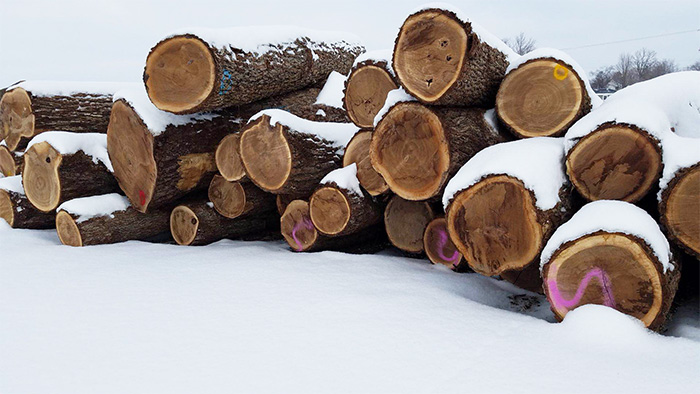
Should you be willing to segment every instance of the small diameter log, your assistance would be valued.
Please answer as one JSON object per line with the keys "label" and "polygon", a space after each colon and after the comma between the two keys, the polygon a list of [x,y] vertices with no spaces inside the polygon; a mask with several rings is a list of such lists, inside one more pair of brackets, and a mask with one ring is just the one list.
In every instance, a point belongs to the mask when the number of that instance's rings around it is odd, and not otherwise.
{"label": "small diameter log", "polygon": [[378,196],[389,192],[389,187],[380,174],[376,171],[372,165],[370,157],[370,147],[372,136],[372,130],[364,130],[355,134],[346,147],[343,157],[343,166],[345,167],[355,163],[357,167],[357,177],[362,187],[372,196]]}
{"label": "small diameter log", "polygon": [[560,320],[570,311],[584,304],[598,304],[610,307],[639,319],[650,329],[657,330],[662,328],[678,286],[680,269],[671,256],[668,243],[653,219],[641,209],[624,202],[616,201],[598,201],[586,205],[555,233],[542,254],[542,272],[545,293],[556,317]]}
{"label": "small diameter log", "polygon": [[370,156],[373,167],[384,179],[394,193],[406,199],[418,201],[432,198],[441,194],[447,181],[468,160],[478,152],[489,146],[506,140],[485,117],[484,109],[470,108],[427,107],[415,102],[400,102],[392,107],[383,117],[373,133],[370,148]]}
{"label": "small diameter log", "polygon": [[448,233],[446,221],[444,217],[437,217],[428,223],[425,229],[423,237],[423,245],[425,253],[431,262],[435,264],[441,264],[451,268],[457,271],[462,271],[466,269],[466,264],[461,253],[457,250]]}
{"label": "small diameter log", "polygon": [[[290,92],[325,81],[331,71],[335,70],[344,74],[348,72],[355,57],[365,50],[351,35],[344,36],[334,33],[288,28],[275,28],[273,32],[268,28],[253,28],[213,29],[192,30],[166,38],[151,49],[146,61],[144,80],[150,99],[160,109],[179,114],[194,113],[251,103],[261,99]],[[251,37],[263,37],[261,42],[250,44]]]}
{"label": "small diameter log", "polygon": [[80,197],[111,193],[118,190],[118,184],[112,172],[112,166],[107,154],[106,145],[107,139],[104,134],[88,133],[46,132],[34,138],[25,153],[22,172],[24,188],[28,199],[37,209],[43,212],[52,212],[62,203]]}
{"label": "small diameter log", "polygon": [[[562,136],[571,125],[592,109],[592,98],[587,88],[586,74],[581,75],[576,71],[581,68],[566,56],[552,57],[550,48],[527,55],[526,60],[520,59],[515,67],[511,65],[507,74],[500,86],[496,100],[496,111],[499,119],[511,133],[520,138],[543,136]],[[597,101],[597,95],[593,99]]]}
{"label": "small diameter log", "polygon": [[4,138],[8,148],[12,151],[24,149],[31,138],[44,131],[59,130],[74,132],[106,133],[113,93],[129,84],[90,82],[26,81],[10,86],[0,100],[0,135]]}
{"label": "small diameter log", "polygon": [[277,210],[280,216],[283,215],[287,207],[292,201],[297,200],[308,200],[310,197],[310,195],[305,197],[297,197],[293,195],[285,194],[277,194],[276,197],[276,202]]}
{"label": "small diameter log", "polygon": [[271,233],[279,231],[279,217],[275,211],[231,219],[222,216],[213,208],[213,204],[204,200],[190,202],[177,206],[170,215],[170,229],[173,237],[179,245],[206,245],[224,239],[239,239],[252,240],[269,238]]}
{"label": "small diameter log", "polygon": [[356,60],[345,83],[345,93],[343,99],[343,105],[351,121],[361,128],[373,128],[375,117],[383,106],[390,91],[398,88],[394,73],[391,67],[391,51],[372,51],[359,56]]}
{"label": "small diameter log", "polygon": [[443,9],[430,8],[419,11],[409,16],[401,27],[395,43],[393,55],[393,68],[401,85],[412,95],[424,103],[437,105],[493,107],[498,88],[505,74],[509,56],[517,56],[501,41],[479,27],[470,23],[466,18],[459,16],[460,12]]}
{"label": "small diameter log", "polygon": [[[659,204],[660,220],[663,228],[668,238],[700,260],[700,156],[700,149],[696,139],[685,142],[695,148],[695,164],[683,167],[666,175],[666,168],[660,195]],[[665,152],[664,156],[671,155],[677,152]],[[673,164],[667,161],[664,165],[670,166]]]}
{"label": "small diameter log", "polygon": [[221,175],[215,175],[208,190],[208,196],[216,211],[223,216],[231,219],[246,215],[251,215],[264,213],[276,210],[276,201],[275,196],[260,189],[250,182],[232,182],[226,181]]}
{"label": "small diameter log", "polygon": [[22,185],[21,176],[11,176],[13,177],[0,178],[0,219],[4,219],[12,228],[39,229],[46,229],[53,228],[55,223],[55,212],[46,213],[40,212],[30,203],[25,194]]}
{"label": "small diameter log", "polygon": [[310,217],[316,229],[324,235],[334,237],[357,233],[382,221],[382,209],[372,198],[369,194],[363,192],[357,179],[357,167],[353,164],[349,166],[335,170],[327,175],[321,182],[319,187],[311,197],[309,204]]}
{"label": "small diameter log", "polygon": [[295,200],[289,203],[280,221],[282,235],[294,252],[307,252],[328,250],[341,251],[349,253],[372,253],[380,250],[386,245],[386,236],[381,226],[373,226],[353,234],[334,237],[323,236],[314,226],[309,213],[309,204],[302,200]]}
{"label": "small diameter log", "polygon": [[354,124],[314,122],[299,118],[287,112],[275,109],[263,111],[251,120],[241,133],[240,142],[240,156],[249,179],[262,189],[275,194],[290,194],[298,196],[311,193],[324,176],[341,165],[343,150],[351,138],[358,130]]}
{"label": "small diameter log", "polygon": [[389,202],[384,213],[384,224],[389,240],[392,245],[405,252],[413,254],[421,254],[424,250],[423,238],[427,225],[437,216],[431,205],[426,202],[409,201],[395,195]]}
{"label": "small diameter log", "polygon": [[141,213],[131,207],[127,197],[114,193],[110,194],[74,199],[62,204],[57,210],[58,212],[55,219],[57,232],[60,240],[64,245],[78,247],[92,245],[110,244],[124,242],[131,240],[147,240],[153,238],[169,231],[169,223],[170,211],[166,209],[153,211],[146,214]]}
{"label": "small diameter log", "polygon": [[6,145],[0,145],[0,174],[6,177],[14,176],[15,175],[19,175],[21,171],[21,165],[23,161],[23,152],[13,152],[8,149]]}

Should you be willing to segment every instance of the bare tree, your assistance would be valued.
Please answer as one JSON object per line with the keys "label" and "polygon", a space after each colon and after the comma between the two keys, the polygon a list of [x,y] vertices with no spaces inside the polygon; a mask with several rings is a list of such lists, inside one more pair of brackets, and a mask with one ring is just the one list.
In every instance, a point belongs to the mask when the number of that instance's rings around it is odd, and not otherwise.
{"label": "bare tree", "polygon": [[590,79],[591,87],[597,92],[604,91],[610,88],[615,72],[615,67],[611,66],[607,66],[599,69],[592,73],[592,78]]}
{"label": "bare tree", "polygon": [[637,82],[635,75],[634,63],[632,55],[625,53],[626,54],[621,54],[616,65],[614,66],[615,70],[614,78],[613,79],[618,89],[623,88]]}
{"label": "bare tree", "polygon": [[693,71],[700,71],[700,61],[696,61],[695,63],[687,67],[686,70]]}
{"label": "bare tree", "polygon": [[673,60],[669,59],[664,59],[657,62],[652,68],[650,74],[650,78],[654,78],[662,75],[678,71],[680,69],[677,65]]}
{"label": "bare tree", "polygon": [[507,38],[503,40],[506,44],[518,54],[523,55],[536,49],[536,41],[532,38],[526,36],[524,32],[520,32],[516,37],[512,38]]}
{"label": "bare tree", "polygon": [[646,80],[652,78],[652,71],[658,62],[656,57],[657,55],[655,51],[645,48],[641,48],[632,55],[632,60],[634,69],[636,76],[637,81],[641,81]]}

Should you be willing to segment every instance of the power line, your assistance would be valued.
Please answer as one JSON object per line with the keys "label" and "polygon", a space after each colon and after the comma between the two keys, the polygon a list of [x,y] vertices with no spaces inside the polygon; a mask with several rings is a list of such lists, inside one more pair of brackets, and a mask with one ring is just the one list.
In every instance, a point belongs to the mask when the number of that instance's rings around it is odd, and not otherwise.
{"label": "power line", "polygon": [[692,29],[694,30],[689,30],[670,33],[662,34],[651,36],[629,39],[609,42],[593,44],[581,46],[576,47],[562,48],[562,50],[572,50],[593,47],[607,45],[622,43],[649,39],[669,36],[685,34],[691,33],[700,32],[700,29]]}

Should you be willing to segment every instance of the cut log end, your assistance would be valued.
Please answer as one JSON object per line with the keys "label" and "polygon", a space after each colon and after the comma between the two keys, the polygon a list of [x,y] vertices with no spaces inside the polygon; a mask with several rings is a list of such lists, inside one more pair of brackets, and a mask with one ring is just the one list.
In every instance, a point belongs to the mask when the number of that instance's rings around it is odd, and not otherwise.
{"label": "cut log end", "polygon": [[190,245],[194,242],[199,226],[199,219],[193,210],[186,206],[182,205],[173,209],[170,219],[170,228],[172,236],[177,243],[184,246]]}
{"label": "cut log end", "polygon": [[612,125],[600,129],[584,137],[570,150],[566,161],[567,171],[572,182],[581,195],[591,201],[604,199],[636,202],[646,195],[659,180],[662,166],[662,159],[659,146],[648,134],[632,126]]}
{"label": "cut log end", "polygon": [[687,172],[664,193],[665,200],[661,219],[671,238],[676,240],[689,249],[694,252],[696,256],[700,256],[700,165],[696,165]]}
{"label": "cut log end", "polygon": [[406,252],[417,254],[423,252],[423,236],[428,223],[434,219],[435,214],[429,203],[410,201],[394,196],[387,206],[384,215],[384,221],[386,232],[391,243],[398,248]]}
{"label": "cut log end", "polygon": [[245,169],[241,160],[239,151],[240,143],[240,133],[235,133],[229,135],[223,139],[218,146],[215,155],[216,165],[221,175],[228,181],[239,181],[245,177]]}
{"label": "cut log end", "polygon": [[343,159],[343,167],[347,166],[353,163],[357,165],[357,178],[364,189],[372,196],[377,196],[386,193],[389,189],[389,187],[380,174],[376,171],[372,165],[370,157],[370,146],[372,138],[372,131],[367,130],[359,132],[353,137],[346,147]]}
{"label": "cut log end", "polygon": [[239,182],[229,182],[220,175],[216,175],[213,179],[208,190],[208,195],[209,199],[213,204],[216,211],[223,216],[232,219],[237,217],[243,214],[246,206],[246,194],[244,189]]}
{"label": "cut log end", "polygon": [[43,212],[49,212],[54,210],[58,207],[61,197],[61,184],[58,172],[63,158],[48,142],[41,142],[30,147],[24,155],[23,179],[23,183],[26,195],[31,204],[39,210]]}
{"label": "cut log end", "polygon": [[510,128],[512,132],[521,137],[558,136],[567,130],[570,125],[584,113],[585,99],[585,87],[577,73],[567,65],[554,59],[537,59],[520,66],[508,74],[501,85],[496,100],[497,113],[502,122]]}
{"label": "cut log end", "polygon": [[430,261],[435,264],[441,264],[451,268],[457,268],[460,263],[463,259],[462,255],[451,240],[447,230],[447,226],[445,218],[440,217],[433,220],[426,227],[423,238],[423,243],[425,252]]}
{"label": "cut log end", "polygon": [[291,172],[292,166],[292,154],[281,125],[271,126],[269,117],[264,115],[242,133],[240,140],[240,155],[248,177],[257,185],[264,190],[271,192],[278,190],[285,184]]}
{"label": "cut log end", "polygon": [[417,103],[400,103],[393,107],[378,125],[372,137],[370,152],[372,165],[396,194],[408,200],[424,200],[435,196],[441,189],[446,179],[450,163],[450,150],[440,120],[431,110]]}
{"label": "cut log end", "polygon": [[352,72],[347,81],[344,102],[348,115],[354,124],[360,127],[367,128],[372,128],[374,125],[374,118],[384,105],[387,95],[390,91],[398,88],[391,75],[383,68],[373,65],[367,65],[358,68]]}
{"label": "cut log end", "polygon": [[114,103],[107,132],[107,142],[109,156],[114,169],[114,175],[118,181],[121,188],[129,199],[133,207],[141,212],[146,212],[154,193],[157,175],[157,169],[154,154],[153,136],[130,106],[123,101],[120,100]]}
{"label": "cut log end", "polygon": [[14,208],[9,194],[5,190],[0,190],[0,219],[4,219],[11,227],[14,225]]}
{"label": "cut log end", "polygon": [[467,54],[469,40],[464,26],[452,16],[445,12],[437,10],[427,10],[410,16],[404,23],[397,38],[393,56],[393,65],[398,77],[408,92],[425,102],[429,103],[437,100],[457,81]]}
{"label": "cut log end", "polygon": [[305,251],[311,248],[318,238],[318,233],[311,220],[309,210],[309,205],[306,201],[300,200],[293,200],[287,207],[281,218],[281,232],[283,236],[292,249],[299,252]]}
{"label": "cut log end", "polygon": [[498,275],[506,270],[522,269],[531,263],[537,256],[542,248],[543,228],[538,222],[537,209],[532,195],[519,180],[505,175],[495,175],[483,180],[456,195],[448,207],[447,218],[449,233],[458,249],[465,257],[469,265],[474,271],[489,276]]}
{"label": "cut log end", "polygon": [[559,249],[545,266],[543,273],[545,291],[555,315],[561,320],[570,311],[584,304],[596,304],[608,306],[639,319],[648,327],[652,329],[658,328],[664,319],[663,312],[665,299],[674,295],[665,294],[665,280],[657,267],[656,258],[639,240],[625,234],[611,233],[597,233],[569,242]]}
{"label": "cut log end", "polygon": [[75,221],[71,216],[71,215],[64,211],[60,211],[56,217],[56,227],[59,238],[62,244],[70,246],[79,247],[83,246],[82,237]]}
{"label": "cut log end", "polygon": [[177,36],[162,41],[152,50],[147,59],[144,75],[144,80],[150,99],[156,107],[169,112],[180,113],[192,111],[208,97],[213,93],[216,78],[215,63],[214,58],[207,44],[197,38],[189,36]]}
{"label": "cut log end", "polygon": [[17,175],[17,165],[14,159],[12,152],[8,148],[4,146],[0,146],[0,174],[6,177]]}
{"label": "cut log end", "polygon": [[346,227],[350,219],[351,212],[349,202],[343,193],[337,189],[332,187],[323,187],[315,192],[312,196],[309,205],[310,217],[315,227],[322,233],[328,235],[335,235],[341,233]]}
{"label": "cut log end", "polygon": [[32,105],[30,97],[26,90],[20,88],[16,88],[6,93],[0,99],[0,141],[4,138],[8,148],[13,151],[17,148],[22,137],[30,138],[34,136],[35,128],[35,118],[32,112]]}

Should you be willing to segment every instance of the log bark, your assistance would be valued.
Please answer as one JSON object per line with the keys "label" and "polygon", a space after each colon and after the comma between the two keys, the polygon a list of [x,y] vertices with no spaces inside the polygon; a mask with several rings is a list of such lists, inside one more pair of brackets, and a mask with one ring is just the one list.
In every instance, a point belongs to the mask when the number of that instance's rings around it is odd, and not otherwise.
{"label": "log bark", "polygon": [[250,182],[232,182],[226,181],[221,175],[215,175],[210,185],[208,192],[208,196],[214,207],[217,212],[224,217],[232,219],[246,215],[255,215],[269,212],[277,209],[275,196],[260,189]]}
{"label": "log bark", "polygon": [[170,216],[170,229],[173,237],[179,245],[206,245],[224,239],[236,239],[251,240],[270,239],[273,234],[279,234],[279,217],[275,211],[231,219],[222,216],[215,211],[212,204],[203,199],[188,202],[178,206],[173,210]]}
{"label": "log bark", "polygon": [[[222,29],[214,33],[192,31],[164,39],[151,49],[147,59],[144,74],[144,82],[151,101],[162,110],[181,114],[215,110],[231,106],[251,103],[265,98],[290,92],[324,82],[333,69],[346,75],[356,56],[365,50],[362,46],[352,43],[352,39],[341,39],[326,41],[314,40],[308,36],[318,37],[320,32],[301,32],[283,31],[279,34],[285,36],[280,42],[260,42],[255,50],[250,49],[250,45],[239,45],[233,40],[224,43],[220,37],[256,37],[256,33],[248,28],[242,29]],[[270,31],[265,29],[263,36],[270,37]]]}
{"label": "log bark", "polygon": [[53,228],[55,224],[55,212],[44,213],[38,210],[30,203],[23,191],[20,176],[14,176],[0,179],[0,219],[4,219],[12,228],[39,229],[46,229]]}
{"label": "log bark", "polygon": [[395,43],[393,57],[393,68],[401,85],[412,95],[425,104],[456,106],[477,106],[487,108],[493,107],[499,85],[504,77],[508,64],[507,54],[486,42],[474,30],[470,22],[461,19],[451,10],[431,8],[422,10],[409,16],[402,25]]}
{"label": "log bark", "polygon": [[517,137],[522,138],[545,136],[559,137],[563,135],[570,126],[591,110],[591,100],[583,79],[587,77],[578,75],[573,66],[559,59],[549,57],[532,59],[522,64],[508,73],[500,86],[496,100],[496,110],[498,117],[504,126]]}
{"label": "log bark", "polygon": [[370,157],[370,147],[372,136],[372,130],[364,130],[355,134],[346,147],[343,157],[343,168],[351,164],[355,163],[357,167],[357,177],[362,187],[372,196],[379,196],[389,192],[389,187],[380,174],[376,171],[372,165]]}
{"label": "log bark", "polygon": [[471,108],[427,107],[414,102],[400,102],[393,106],[380,121],[372,136],[370,148],[370,156],[373,167],[384,179],[392,191],[403,198],[418,201],[433,198],[441,194],[448,180],[475,154],[487,147],[508,139],[500,133],[484,118],[485,113],[483,109]]}
{"label": "log bark", "polygon": [[11,151],[4,145],[0,145],[0,172],[3,176],[8,177],[18,175],[21,173],[21,166],[23,161],[23,157],[22,152],[15,152]]}
{"label": "log bark", "polygon": [[315,229],[310,217],[309,204],[301,199],[290,202],[281,218],[281,231],[282,235],[289,245],[292,251],[299,252],[307,252],[331,250],[357,254],[374,253],[386,247],[386,235],[380,226],[375,225],[353,234],[335,237],[325,236]]}
{"label": "log bark", "polygon": [[384,226],[389,239],[392,245],[405,252],[412,254],[421,254],[424,250],[423,237],[427,226],[436,216],[436,212],[430,204],[424,201],[420,202],[406,200],[398,196],[393,196],[386,207],[384,214]]}
{"label": "log bark", "polygon": [[398,84],[391,68],[390,59],[368,59],[354,65],[346,81],[343,104],[349,118],[353,123],[362,128],[374,128],[374,118],[384,105],[388,92],[398,88]]}
{"label": "log bark", "polygon": [[430,261],[434,264],[439,264],[444,265],[456,271],[461,272],[468,271],[468,266],[462,255],[450,238],[448,232],[445,217],[441,216],[435,218],[428,223],[425,229],[423,237],[423,246],[425,253]]}
{"label": "log bark", "polygon": [[700,163],[678,170],[666,187],[662,190],[659,203],[660,220],[664,231],[668,238],[680,247],[700,260]]}

